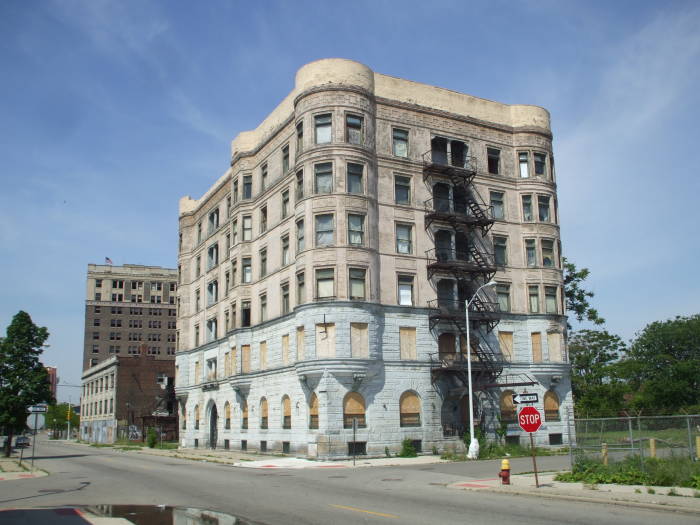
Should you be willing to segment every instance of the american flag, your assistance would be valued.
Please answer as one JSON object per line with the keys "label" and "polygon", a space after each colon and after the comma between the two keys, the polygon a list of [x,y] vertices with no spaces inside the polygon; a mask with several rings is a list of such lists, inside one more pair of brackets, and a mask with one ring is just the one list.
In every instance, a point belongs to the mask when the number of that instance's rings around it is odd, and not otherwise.
{"label": "american flag", "polygon": [[113,263],[113,262],[109,257],[105,257],[105,264],[112,265]]}

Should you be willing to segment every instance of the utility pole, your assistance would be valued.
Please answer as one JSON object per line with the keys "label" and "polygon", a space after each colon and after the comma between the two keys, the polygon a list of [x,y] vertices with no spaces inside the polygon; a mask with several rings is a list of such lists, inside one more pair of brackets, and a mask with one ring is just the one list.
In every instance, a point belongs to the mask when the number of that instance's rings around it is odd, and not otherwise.
{"label": "utility pole", "polygon": [[71,403],[70,396],[69,399],[67,411],[67,435],[66,439],[70,441],[71,431],[71,407],[72,409]]}

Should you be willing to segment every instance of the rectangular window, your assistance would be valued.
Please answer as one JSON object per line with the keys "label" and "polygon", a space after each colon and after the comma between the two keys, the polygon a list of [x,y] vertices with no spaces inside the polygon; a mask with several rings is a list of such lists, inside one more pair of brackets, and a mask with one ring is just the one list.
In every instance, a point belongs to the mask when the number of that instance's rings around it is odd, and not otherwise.
{"label": "rectangular window", "polygon": [[504,192],[492,191],[490,193],[490,204],[492,208],[493,218],[495,219],[502,220],[505,218],[504,203]]}
{"label": "rectangular window", "polygon": [[230,252],[231,244],[231,236],[230,232],[227,232],[225,236],[225,248],[226,246],[225,256],[227,259]]}
{"label": "rectangular window", "polygon": [[289,265],[291,261],[289,245],[289,236],[285,235],[281,240],[281,262],[282,266]]}
{"label": "rectangular window", "polygon": [[297,201],[304,197],[304,171],[300,169],[297,173],[296,195]]}
{"label": "rectangular window", "polygon": [[207,257],[207,268],[208,270],[219,264],[218,263],[219,255],[218,244],[214,244],[208,248]]}
{"label": "rectangular window", "polygon": [[510,362],[513,360],[513,332],[507,332],[499,330],[498,337],[501,353],[505,362]]}
{"label": "rectangular window", "polygon": [[411,306],[414,304],[413,297],[413,289],[414,277],[409,275],[398,275],[398,301],[399,305],[406,306]]}
{"label": "rectangular window", "polygon": [[545,286],[545,310],[547,314],[557,314],[557,288],[553,287]]}
{"label": "rectangular window", "polygon": [[533,153],[535,168],[535,176],[546,176],[546,154],[540,153]]}
{"label": "rectangular window", "polygon": [[529,313],[539,313],[539,285],[528,285],[529,309]]}
{"label": "rectangular window", "polygon": [[325,323],[327,324],[320,323],[315,325],[316,331],[316,357],[320,359],[327,358],[334,358],[336,354],[335,347],[335,336],[336,332],[334,323]]}
{"label": "rectangular window", "polygon": [[289,170],[289,145],[285,145],[282,149],[282,175],[285,175]]}
{"label": "rectangular window", "polygon": [[261,192],[265,190],[267,186],[268,174],[268,165],[269,164],[265,163],[261,166]]}
{"label": "rectangular window", "polygon": [[95,282],[95,287],[97,288],[101,288],[102,286],[102,279],[96,279]]}
{"label": "rectangular window", "polygon": [[231,264],[232,286],[234,286],[238,283],[237,278],[237,259],[232,259]]}
{"label": "rectangular window", "polygon": [[510,284],[497,284],[496,289],[498,304],[500,312],[510,312],[511,308],[510,299]]}
{"label": "rectangular window", "polygon": [[287,217],[289,213],[289,209],[290,197],[289,190],[286,190],[282,192],[281,202],[282,206],[281,211],[281,218],[283,219]]}
{"label": "rectangular window", "polygon": [[355,269],[351,268],[349,271],[349,289],[350,299],[359,300],[365,300],[365,284],[366,270],[362,269]]}
{"label": "rectangular window", "polygon": [[395,204],[409,205],[411,200],[411,196],[410,185],[411,180],[410,177],[395,175],[394,179],[395,193]]}
{"label": "rectangular window", "polygon": [[233,202],[237,203],[239,199],[239,183],[237,178],[233,182],[233,188],[232,192]]}
{"label": "rectangular window", "polygon": [[264,249],[259,252],[260,260],[260,278],[266,277],[267,273],[267,251],[268,250]]}
{"label": "rectangular window", "polygon": [[494,249],[495,261],[496,265],[501,266],[507,266],[507,237],[493,236]]}
{"label": "rectangular window", "polygon": [[321,215],[316,215],[315,220],[315,226],[316,236],[315,243],[316,247],[331,246],[334,242],[334,235],[333,214],[323,214]]}
{"label": "rectangular window", "polygon": [[281,307],[283,315],[290,312],[290,298],[289,285],[290,284],[286,283],[281,285],[281,296],[282,300]]}
{"label": "rectangular window", "polygon": [[537,196],[538,204],[538,214],[540,222],[550,222],[550,196],[539,195]]}
{"label": "rectangular window", "polygon": [[536,267],[537,265],[536,243],[535,239],[525,239],[526,263],[528,267]]}
{"label": "rectangular window", "polygon": [[194,326],[194,341],[195,347],[198,346],[199,346],[200,340],[200,328],[198,324]]}
{"label": "rectangular window", "polygon": [[304,354],[305,356],[304,347],[304,326],[298,326],[296,329],[296,348],[297,356],[296,360],[299,361],[304,360]]}
{"label": "rectangular window", "polygon": [[282,361],[284,365],[289,364],[289,333],[281,336],[281,347]]}
{"label": "rectangular window", "polygon": [[521,178],[529,178],[529,169],[528,152],[521,152],[517,155],[519,155],[519,170]]}
{"label": "rectangular window", "polygon": [[263,206],[260,211],[260,232],[261,234],[267,231],[268,219],[267,206]]}
{"label": "rectangular window", "polygon": [[353,144],[357,144],[359,145],[363,143],[363,117],[354,115],[346,115],[346,142]]}
{"label": "rectangular window", "polygon": [[334,268],[329,268],[327,269],[322,269],[316,270],[316,298],[318,299],[331,298],[335,296],[334,287]]}
{"label": "rectangular window", "polygon": [[316,115],[314,119],[315,125],[315,140],[316,144],[323,144],[331,142],[331,137],[332,119],[331,114]]}
{"label": "rectangular window", "polygon": [[296,275],[297,283],[297,291],[296,298],[297,304],[303,304],[305,301],[305,275],[302,271]]}
{"label": "rectangular window", "polygon": [[207,284],[207,306],[210,306],[214,304],[218,301],[218,281],[214,280]]}
{"label": "rectangular window", "polygon": [[397,253],[404,254],[412,254],[412,225],[398,224],[396,226],[396,249]]}
{"label": "rectangular window", "polygon": [[263,322],[267,320],[267,298],[266,294],[264,294],[260,296],[260,322]]}
{"label": "rectangular window", "polygon": [[201,222],[197,224],[197,244],[200,244],[202,241],[202,226]]}
{"label": "rectangular window", "polygon": [[350,214],[348,216],[348,244],[353,245],[360,246],[364,245],[364,215]]}
{"label": "rectangular window", "polygon": [[252,271],[251,258],[247,257],[242,259],[242,283],[252,283]]}
{"label": "rectangular window", "polygon": [[490,174],[494,174],[498,175],[500,172],[500,150],[495,148],[487,148],[487,155],[488,171]]}
{"label": "rectangular window", "polygon": [[314,165],[315,181],[315,194],[323,194],[332,193],[333,185],[333,176],[332,163],[323,163]]}
{"label": "rectangular window", "polygon": [[305,250],[304,224],[304,220],[300,220],[296,222],[296,229],[297,245],[296,249],[298,255],[300,253]]}
{"label": "rectangular window", "polygon": [[[250,360],[251,354],[250,345],[241,345],[242,369],[242,373],[249,373],[251,368],[250,364]],[[247,409],[243,411],[244,415],[244,422],[247,423]],[[247,428],[247,424],[246,425],[242,428]]]}
{"label": "rectangular window", "polygon": [[541,333],[537,332],[531,333],[532,354],[533,358],[533,362],[537,363],[542,362]]}
{"label": "rectangular window", "polygon": [[522,195],[523,221],[533,221],[532,195]]}
{"label": "rectangular window", "polygon": [[242,197],[245,201],[252,198],[252,175],[243,175],[243,193]]}
{"label": "rectangular window", "polygon": [[399,329],[400,357],[403,360],[417,360],[416,345],[416,327],[400,327]]}
{"label": "rectangular window", "polygon": [[243,241],[250,241],[252,238],[252,216],[243,216],[242,231],[243,229]]}
{"label": "rectangular window", "polygon": [[208,342],[210,342],[216,340],[217,336],[217,322],[216,318],[213,318],[207,321],[207,330]]}
{"label": "rectangular window", "polygon": [[353,358],[362,358],[366,359],[369,358],[368,339],[368,323],[350,323],[351,341],[351,354]]}
{"label": "rectangular window", "polygon": [[226,271],[228,272],[225,272],[225,286],[224,293],[225,291],[225,296],[228,296],[231,286],[231,279],[230,272]]}
{"label": "rectangular window", "polygon": [[219,212],[218,208],[209,214],[208,219],[208,233],[210,234],[214,232],[218,228],[219,224]]}
{"label": "rectangular window", "polygon": [[226,199],[226,213],[227,211],[226,217],[229,218],[231,217],[231,206],[232,202],[230,194]]}
{"label": "rectangular window", "polygon": [[242,301],[241,307],[242,319],[242,327],[249,327],[251,324],[251,306],[250,301]]}
{"label": "rectangular window", "polygon": [[363,164],[347,163],[347,192],[353,194],[363,194]]}
{"label": "rectangular window", "polygon": [[296,155],[298,156],[303,150],[303,121],[299,121],[296,126]]}
{"label": "rectangular window", "polygon": [[553,240],[545,240],[541,240],[542,256],[542,265],[545,267],[554,267],[554,244]]}
{"label": "rectangular window", "polygon": [[400,157],[408,157],[408,150],[409,132],[406,130],[395,128],[392,130],[393,150],[393,155]]}
{"label": "rectangular window", "polygon": [[232,239],[233,245],[236,245],[238,242],[238,221],[237,219],[232,221]]}

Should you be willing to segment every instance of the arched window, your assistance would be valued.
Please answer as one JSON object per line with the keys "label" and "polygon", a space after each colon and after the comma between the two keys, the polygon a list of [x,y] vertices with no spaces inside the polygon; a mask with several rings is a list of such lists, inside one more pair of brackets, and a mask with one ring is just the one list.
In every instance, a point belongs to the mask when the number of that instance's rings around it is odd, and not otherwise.
{"label": "arched window", "polygon": [[267,399],[263,397],[260,402],[260,429],[268,429],[268,404]]}
{"label": "arched window", "polygon": [[285,395],[282,400],[283,425],[282,426],[283,429],[291,429],[291,402],[289,396]]}
{"label": "arched window", "polygon": [[198,430],[199,428],[200,414],[199,405],[196,405],[194,410],[195,426],[195,430]]}
{"label": "arched window", "polygon": [[241,415],[242,413],[241,429],[248,429],[248,409],[247,400],[242,400]]}
{"label": "arched window", "polygon": [[227,401],[224,406],[225,430],[226,429],[230,429],[231,427],[231,407],[229,402]]}
{"label": "arched window", "polygon": [[310,400],[309,407],[309,429],[319,429],[319,403],[318,398],[315,393],[313,393]]}
{"label": "arched window", "polygon": [[344,424],[344,428],[349,429],[353,428],[353,419],[357,419],[357,424],[358,428],[362,428],[366,427],[365,414],[365,403],[363,398],[358,392],[350,392],[345,397],[343,404]]}
{"label": "arched window", "polygon": [[407,391],[400,396],[400,427],[416,427],[421,425],[420,415],[421,409],[420,399],[415,392]]}
{"label": "arched window", "polygon": [[515,393],[511,390],[506,390],[501,394],[500,401],[500,416],[501,422],[516,422],[516,411],[515,406],[513,403],[512,395]]}
{"label": "arched window", "polygon": [[556,393],[552,391],[547,391],[544,396],[545,421],[560,421],[560,416],[559,412],[560,402],[558,397]]}

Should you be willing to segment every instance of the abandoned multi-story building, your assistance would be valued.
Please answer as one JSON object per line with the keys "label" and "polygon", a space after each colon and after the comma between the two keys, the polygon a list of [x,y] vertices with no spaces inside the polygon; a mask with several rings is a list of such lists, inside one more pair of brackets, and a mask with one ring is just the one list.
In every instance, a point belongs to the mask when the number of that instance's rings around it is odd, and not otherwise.
{"label": "abandoned multi-story building", "polygon": [[[572,405],[565,339],[566,323],[550,114],[540,107],[497,103],[444,89],[379,74],[352,60],[328,59],[307,64],[297,72],[294,89],[255,130],[241,133],[233,140],[230,166],[202,198],[180,200],[178,350],[175,363],[182,445],[282,451],[313,456],[344,456],[354,453],[381,454],[397,450],[406,438],[425,451],[457,444],[468,426],[466,331],[470,331],[475,423],[492,436],[505,427],[507,440],[520,440],[512,393],[537,393],[546,418],[536,437],[539,444],[562,444],[570,439],[566,424]],[[467,329],[464,303],[472,299]]]}
{"label": "abandoned multi-story building", "polygon": [[177,270],[155,266],[129,265],[118,266],[89,264],[87,278],[81,408],[81,436],[90,441],[110,442],[117,438],[117,427],[142,429],[145,418],[153,417],[154,412],[161,415],[160,423],[176,420],[177,412],[170,397],[174,380],[177,325],[176,306]]}

